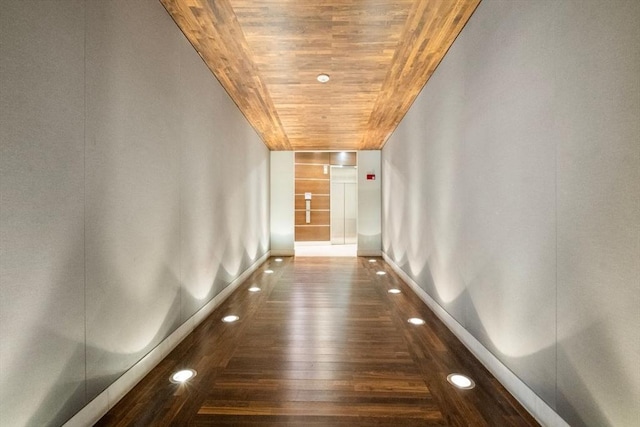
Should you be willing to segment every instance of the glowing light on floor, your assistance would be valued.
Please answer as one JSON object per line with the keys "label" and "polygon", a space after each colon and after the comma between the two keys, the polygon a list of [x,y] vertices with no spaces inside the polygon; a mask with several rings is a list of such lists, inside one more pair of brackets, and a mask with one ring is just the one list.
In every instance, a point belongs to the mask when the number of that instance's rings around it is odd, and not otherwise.
{"label": "glowing light on floor", "polygon": [[278,263],[283,261],[283,259],[281,258],[277,258],[276,257],[275,262],[279,262]]}
{"label": "glowing light on floor", "polygon": [[471,389],[475,387],[475,384],[473,380],[466,376],[461,374],[454,373],[447,376],[447,381],[451,384],[458,388],[463,389]]}
{"label": "glowing light on floor", "polygon": [[223,322],[228,323],[237,322],[235,321],[239,320],[239,316],[235,315],[227,315],[229,316],[225,316],[222,320]]}
{"label": "glowing light on floor", "polygon": [[171,375],[170,380],[173,383],[180,384],[184,383],[192,378],[196,375],[196,371],[192,369],[186,369],[175,372]]}
{"label": "glowing light on floor", "polygon": [[269,269],[265,270],[266,275],[267,274],[271,274],[275,272],[274,271],[270,269]]}
{"label": "glowing light on floor", "polygon": [[425,324],[425,321],[423,319],[417,318],[411,318],[407,320],[409,321],[408,322],[414,325],[421,325]]}
{"label": "glowing light on floor", "polygon": [[262,289],[256,286],[253,286],[248,289],[251,292],[260,292],[261,290]]}
{"label": "glowing light on floor", "polygon": [[393,288],[388,290],[388,293],[393,294],[400,294],[401,292],[401,290],[399,289]]}
{"label": "glowing light on floor", "polygon": [[376,274],[381,276],[386,275],[386,272],[382,271],[377,271]]}
{"label": "glowing light on floor", "polygon": [[374,259],[369,259],[368,261],[369,263],[373,263],[378,262]]}

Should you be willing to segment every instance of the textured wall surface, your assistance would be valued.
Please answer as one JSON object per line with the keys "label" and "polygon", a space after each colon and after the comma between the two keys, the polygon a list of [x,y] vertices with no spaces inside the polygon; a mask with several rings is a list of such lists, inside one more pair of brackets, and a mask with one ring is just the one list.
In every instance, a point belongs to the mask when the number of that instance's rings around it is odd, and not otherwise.
{"label": "textured wall surface", "polygon": [[[357,227],[358,231],[357,250],[359,256],[379,256],[381,252],[382,237],[381,216],[381,151],[377,150],[366,150],[358,152],[357,156],[358,164],[358,218]],[[367,174],[375,174],[375,180],[367,180]]]}
{"label": "textured wall surface", "polygon": [[271,234],[270,241],[272,254],[277,255],[294,255],[294,232],[295,228],[294,207],[294,151],[272,151],[270,154],[270,228]]}
{"label": "textured wall surface", "polygon": [[16,1],[2,3],[0,14],[0,426],[59,424],[83,406],[85,397],[84,216],[84,8],[82,2],[68,2],[63,7],[57,2]]}
{"label": "textured wall surface", "polygon": [[19,1],[4,1],[0,13],[0,99],[0,425],[60,425],[99,393],[261,257],[269,248],[269,152],[162,7],[158,1]]}
{"label": "textured wall surface", "polygon": [[463,326],[571,425],[632,426],[640,419],[640,212],[640,29],[640,3],[633,1],[605,1],[520,2],[484,0],[383,150],[383,250]]}

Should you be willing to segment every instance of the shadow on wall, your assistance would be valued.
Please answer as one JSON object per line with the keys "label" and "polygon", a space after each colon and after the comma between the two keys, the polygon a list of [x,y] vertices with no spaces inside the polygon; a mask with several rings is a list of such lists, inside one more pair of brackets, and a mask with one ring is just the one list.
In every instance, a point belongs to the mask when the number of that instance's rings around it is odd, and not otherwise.
{"label": "shadow on wall", "polygon": [[[480,337],[487,337],[489,341],[482,344],[490,351],[516,375],[518,366],[538,366],[542,360],[555,360],[561,370],[558,374],[558,386],[556,399],[551,398],[555,390],[535,390],[530,380],[524,382],[529,383],[529,387],[541,397],[546,394],[546,403],[556,410],[560,416],[573,426],[617,426],[622,418],[633,426],[634,420],[634,408],[637,408],[637,391],[634,395],[634,385],[622,363],[617,363],[618,354],[613,351],[614,346],[607,344],[612,341],[604,326],[595,324],[585,327],[580,332],[560,341],[557,353],[555,343],[517,357],[500,351],[497,345],[491,341],[491,336],[485,327],[466,289],[457,297],[465,305],[465,316],[468,322],[474,324],[474,337],[481,341]],[[581,378],[578,370],[568,354],[562,350],[563,343],[571,349],[588,342],[598,343],[599,351],[608,351],[606,371],[590,370],[593,374],[589,380]],[[622,390],[617,396],[618,403],[609,405],[616,406],[619,410],[615,417],[605,413],[597,402],[602,401],[603,397],[594,396],[590,389],[593,384],[607,384],[606,390]],[[433,298],[433,293],[427,291],[436,289],[427,264],[424,270],[415,275],[409,275]],[[406,273],[409,263],[406,256],[395,263]],[[394,259],[393,246],[388,246],[387,255]],[[576,382],[562,384],[562,378],[568,378]]]}
{"label": "shadow on wall", "polygon": [[[218,268],[213,275],[203,280],[207,280],[207,282],[196,288],[192,286],[188,288],[184,287],[182,290],[182,315],[181,322],[184,322],[202,308],[226,288],[242,273],[254,264],[259,257],[254,257],[246,251],[240,257],[239,269],[236,268],[232,271],[227,270],[224,265],[225,264],[216,258],[214,265]],[[267,250],[264,246],[259,246],[261,256],[265,254]]]}
{"label": "shadow on wall", "polygon": [[[559,380],[557,400],[558,411],[569,424],[576,427],[589,426],[613,427],[619,425],[638,425],[638,390],[632,379],[621,364],[617,363],[619,354],[614,351],[616,347],[606,329],[601,324],[593,324],[585,327],[580,332],[560,341],[558,347],[558,367],[563,370],[559,375],[559,379],[570,378],[573,382],[564,384]],[[575,368],[575,363],[567,352],[563,350],[564,346],[573,348],[591,342],[598,343],[598,356],[605,352],[609,354],[601,360],[606,364],[606,370],[593,369],[589,371],[593,376],[588,380],[581,377],[580,371],[584,372],[583,367],[579,370]],[[595,396],[589,389],[595,385],[602,390],[602,384],[606,384],[605,390],[618,390],[615,396]],[[611,402],[608,406],[617,409],[615,414],[606,414],[597,402],[616,399],[615,403]],[[590,351],[585,347],[586,352]]]}
{"label": "shadow on wall", "polygon": [[[123,307],[132,307],[132,302],[119,292],[113,292],[108,300],[103,300],[101,306],[106,308],[107,312],[98,312],[99,318],[93,318],[90,323],[102,326],[113,326],[99,331],[100,337],[92,337],[87,330],[87,401],[92,400],[152,350],[180,326],[179,318],[180,308],[180,291],[177,285],[179,281],[170,268],[165,265],[164,274],[157,278],[157,283],[175,283],[176,286],[170,301],[162,301],[162,311],[158,311],[161,307],[157,306],[154,301],[149,301],[146,308],[136,305],[136,311],[124,313],[119,310]],[[137,324],[136,330],[127,330],[128,325]],[[145,317],[145,311],[149,313],[149,317]]]}
{"label": "shadow on wall", "polygon": [[[535,335],[536,339],[530,340],[523,339],[519,341],[511,338],[518,335],[508,323],[509,316],[513,316],[513,310],[500,295],[484,295],[485,299],[481,301],[481,307],[488,308],[487,301],[495,301],[494,309],[487,320],[478,312],[477,303],[469,291],[474,288],[476,281],[484,277],[492,277],[481,269],[472,277],[465,278],[456,271],[444,271],[435,253],[430,258],[420,262],[411,262],[405,258],[398,266],[408,275],[447,313],[524,382],[553,407],[555,407],[555,336],[550,337]],[[493,321],[494,328],[489,329],[484,322],[488,320]],[[541,369],[534,374],[526,367],[535,367]],[[439,269],[439,276],[435,275],[434,268]],[[496,287],[495,292],[500,291]],[[416,268],[422,266],[421,270]]]}
{"label": "shadow on wall", "polygon": [[[60,302],[60,298],[70,297],[71,302],[75,285],[72,276],[78,267],[82,245],[81,234],[68,233],[77,238],[68,242],[69,249],[59,256],[60,265],[50,265],[48,271],[58,275],[41,284],[38,295],[29,295],[30,303],[34,305],[20,308],[37,316],[35,322],[24,325],[22,329],[14,328],[11,334],[20,334],[20,339],[8,338],[13,347],[4,349],[11,352],[9,356],[2,359],[2,405],[3,409],[0,420],[8,425],[51,425],[62,424],[83,407],[86,401],[84,369],[85,365],[85,351],[84,334],[77,324],[62,323],[76,320],[65,316],[69,301]],[[7,345],[7,341],[3,341],[2,346]]]}
{"label": "shadow on wall", "polygon": [[[84,343],[71,342],[64,336],[50,334],[47,338],[41,337],[39,339],[52,342],[52,345],[58,345],[62,342],[67,346],[75,345],[75,350],[69,358],[66,364],[53,382],[54,386],[46,392],[44,397],[29,419],[27,425],[33,426],[54,425],[62,425],[67,421],[86,404],[85,389],[85,385],[84,381],[71,384],[65,382],[77,369],[77,361],[84,359],[85,351]],[[15,371],[14,375],[18,375],[26,370],[31,366],[24,366]]]}
{"label": "shadow on wall", "polygon": [[382,238],[382,233],[365,233],[358,231],[358,245],[367,248],[374,248],[379,245],[379,241],[380,243]]}
{"label": "shadow on wall", "polygon": [[[53,387],[43,393],[43,397],[38,399],[37,407],[32,410],[25,408],[15,408],[20,411],[33,413],[26,425],[61,425],[68,420],[83,407],[140,360],[176,328],[175,315],[178,311],[180,302],[179,294],[176,294],[164,320],[148,343],[141,344],[141,350],[131,353],[115,352],[102,347],[87,345],[86,354],[96,354],[101,373],[96,373],[90,378],[70,384],[68,380],[78,369],[78,364],[85,359],[85,342],[72,342],[66,337],[50,330],[32,339],[38,341],[38,346],[53,349],[61,347],[75,347],[74,351],[68,358],[67,362],[57,375],[55,380],[50,381]],[[30,370],[31,365],[28,359],[20,359],[21,363],[8,370],[13,376],[8,378],[8,383],[12,384],[18,382],[15,378]],[[59,308],[56,304],[51,304],[43,312],[44,318]]]}

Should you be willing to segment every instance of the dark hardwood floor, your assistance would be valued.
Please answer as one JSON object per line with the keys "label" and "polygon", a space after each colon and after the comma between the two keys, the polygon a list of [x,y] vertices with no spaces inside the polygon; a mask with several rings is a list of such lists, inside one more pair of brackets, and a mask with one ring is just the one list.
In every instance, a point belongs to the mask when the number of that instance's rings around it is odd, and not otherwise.
{"label": "dark hardwood floor", "polygon": [[[373,264],[365,258],[286,258],[279,264],[272,257],[102,419],[97,426],[249,425],[306,426],[411,426],[434,425],[461,426],[532,426],[538,424],[503,388],[379,257]],[[467,374],[477,383],[472,390],[461,390],[450,386],[445,377],[452,372]],[[169,381],[170,374],[180,368],[194,368],[198,375],[186,384],[176,385]],[[234,323],[222,323],[221,318],[234,313],[241,319]],[[426,320],[425,325],[412,325],[406,321],[413,316]],[[386,292],[394,286],[403,292],[395,295]],[[261,292],[248,292],[253,285],[261,287]],[[384,270],[387,275],[376,275],[377,270]],[[266,269],[274,269],[274,274],[265,274]]]}

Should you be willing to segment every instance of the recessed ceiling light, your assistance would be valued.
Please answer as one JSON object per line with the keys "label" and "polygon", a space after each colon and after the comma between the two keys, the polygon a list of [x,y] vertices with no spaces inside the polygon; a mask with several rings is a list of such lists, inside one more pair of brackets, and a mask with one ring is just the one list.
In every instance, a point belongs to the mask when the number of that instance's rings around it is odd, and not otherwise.
{"label": "recessed ceiling light", "polygon": [[447,381],[456,387],[462,389],[471,389],[475,387],[475,384],[473,380],[466,376],[461,374],[454,373],[447,376]]}
{"label": "recessed ceiling light", "polygon": [[269,269],[265,270],[266,275],[267,274],[271,274],[275,272],[274,271],[270,269]]}
{"label": "recessed ceiling light", "polygon": [[260,292],[261,290],[262,289],[256,286],[253,286],[248,289],[251,292]]}
{"label": "recessed ceiling light", "polygon": [[239,316],[235,315],[228,315],[223,318],[222,321],[226,323],[231,323],[236,321],[239,320]]}
{"label": "recessed ceiling light", "polygon": [[196,371],[192,369],[184,369],[186,370],[181,370],[176,372],[171,375],[170,380],[173,383],[180,384],[184,383],[192,378],[196,375]]}
{"label": "recessed ceiling light", "polygon": [[277,258],[276,257],[275,262],[281,262],[284,260],[281,258]]}
{"label": "recessed ceiling light", "polygon": [[330,76],[328,74],[322,73],[317,76],[317,81],[321,83],[325,83],[329,81],[330,80]]}
{"label": "recessed ceiling light", "polygon": [[409,321],[408,322],[414,325],[421,325],[425,324],[425,321],[423,319],[417,318],[411,318],[407,320]]}
{"label": "recessed ceiling light", "polygon": [[386,275],[386,272],[382,271],[377,271],[376,274],[382,276],[382,275]]}
{"label": "recessed ceiling light", "polygon": [[401,292],[401,290],[396,288],[393,288],[388,290],[388,293],[395,294],[400,294]]}
{"label": "recessed ceiling light", "polygon": [[368,262],[370,263],[374,263],[377,261],[374,259],[369,259]]}

